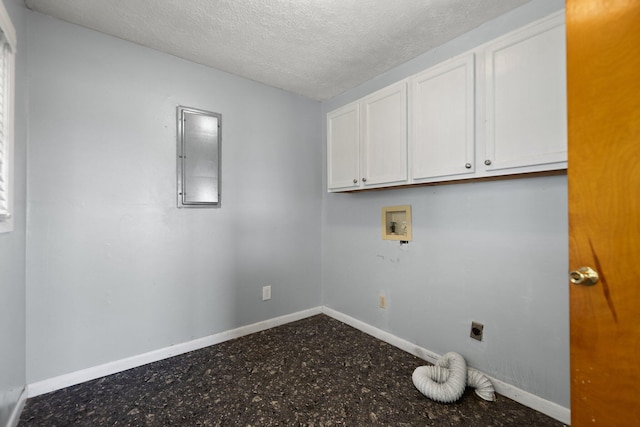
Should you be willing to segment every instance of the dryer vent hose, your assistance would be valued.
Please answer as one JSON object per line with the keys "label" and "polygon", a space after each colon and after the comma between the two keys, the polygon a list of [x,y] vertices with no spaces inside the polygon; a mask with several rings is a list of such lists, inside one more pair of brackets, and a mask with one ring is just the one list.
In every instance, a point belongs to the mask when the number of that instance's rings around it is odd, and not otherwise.
{"label": "dryer vent hose", "polygon": [[466,385],[475,388],[476,395],[485,400],[491,401],[495,400],[495,391],[493,386],[489,379],[479,371],[467,367],[464,359],[459,353],[451,352],[446,354],[438,360],[434,366],[422,366],[415,369],[412,376],[413,383],[420,392],[433,400],[444,403],[456,402],[463,395]]}

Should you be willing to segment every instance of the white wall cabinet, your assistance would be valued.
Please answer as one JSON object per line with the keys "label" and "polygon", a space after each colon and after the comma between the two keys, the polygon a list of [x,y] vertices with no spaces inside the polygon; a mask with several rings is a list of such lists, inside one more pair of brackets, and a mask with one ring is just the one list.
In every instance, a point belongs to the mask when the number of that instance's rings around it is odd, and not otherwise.
{"label": "white wall cabinet", "polygon": [[435,66],[409,78],[408,95],[406,80],[387,87],[364,98],[327,114],[328,174],[328,191],[348,191],[368,188],[437,182],[567,169],[566,59],[564,12],[559,12],[479,47],[468,53]]}
{"label": "white wall cabinet", "polygon": [[345,106],[328,114],[327,118],[328,186],[330,191],[347,191],[355,189],[397,185],[408,182],[407,149],[407,83],[402,81],[374,93],[357,102]]}
{"label": "white wall cabinet", "polygon": [[518,168],[525,168],[529,171],[566,168],[567,151],[566,82],[566,56],[564,15],[558,14],[507,35],[487,45],[485,49],[486,93],[485,164],[487,171],[497,171],[502,175],[507,168],[516,173]]}
{"label": "white wall cabinet", "polygon": [[361,159],[362,171],[362,186],[379,186],[383,184],[399,184],[406,183],[408,179],[407,154],[407,83],[403,81],[380,90],[363,99],[361,103],[362,113],[361,121],[362,137]]}
{"label": "white wall cabinet", "polygon": [[411,177],[414,182],[426,182],[430,180],[440,180],[459,175],[471,175],[475,172],[474,138],[474,54],[469,54],[425,71],[411,78],[410,89],[411,104],[410,115],[411,124],[410,151]]}
{"label": "white wall cabinet", "polygon": [[360,122],[359,103],[352,103],[332,112],[327,115],[327,139],[328,171],[327,176],[329,190],[350,190],[358,187],[360,174],[359,164],[360,140]]}

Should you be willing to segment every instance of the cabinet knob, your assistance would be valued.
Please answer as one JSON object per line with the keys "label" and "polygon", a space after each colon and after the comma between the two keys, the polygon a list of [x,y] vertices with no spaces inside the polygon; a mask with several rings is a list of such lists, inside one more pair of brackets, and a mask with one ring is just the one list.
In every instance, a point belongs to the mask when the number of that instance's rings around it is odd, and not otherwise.
{"label": "cabinet knob", "polygon": [[488,159],[484,161],[484,164],[488,166],[492,164],[492,161]]}
{"label": "cabinet knob", "polygon": [[471,163],[466,163],[465,166],[465,168],[470,169],[471,169],[472,165]]}
{"label": "cabinet knob", "polygon": [[367,180],[367,179],[363,177],[362,180],[364,182],[368,181]]}
{"label": "cabinet knob", "polygon": [[353,179],[353,183],[356,184],[358,182],[357,179]]}

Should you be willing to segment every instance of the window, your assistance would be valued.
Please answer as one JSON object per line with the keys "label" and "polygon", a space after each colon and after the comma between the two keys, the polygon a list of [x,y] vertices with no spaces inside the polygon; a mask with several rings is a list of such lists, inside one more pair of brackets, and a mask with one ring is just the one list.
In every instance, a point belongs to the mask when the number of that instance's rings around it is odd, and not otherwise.
{"label": "window", "polygon": [[13,220],[12,216],[13,206],[13,162],[14,102],[16,37],[15,30],[4,6],[0,1],[0,233],[13,231]]}

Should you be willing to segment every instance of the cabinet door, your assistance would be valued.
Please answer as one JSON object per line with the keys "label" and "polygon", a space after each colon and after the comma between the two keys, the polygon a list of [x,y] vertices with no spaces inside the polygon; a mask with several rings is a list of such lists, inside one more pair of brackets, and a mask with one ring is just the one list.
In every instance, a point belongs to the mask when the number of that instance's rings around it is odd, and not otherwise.
{"label": "cabinet door", "polygon": [[358,187],[359,177],[359,145],[360,135],[359,128],[360,124],[359,109],[358,103],[353,103],[327,114],[327,148],[328,186],[329,190],[336,189],[352,189]]}
{"label": "cabinet door", "polygon": [[402,81],[379,91],[365,98],[361,103],[362,113],[362,146],[361,151],[362,179],[364,186],[379,186],[383,184],[407,182],[408,176],[407,169],[407,121],[406,82]]}
{"label": "cabinet door", "polygon": [[412,165],[411,174],[413,180],[423,180],[431,178],[467,174],[473,174],[474,168],[474,56],[471,54],[429,69],[411,79],[411,114],[412,132],[410,140]]}
{"label": "cabinet door", "polygon": [[564,14],[557,14],[548,19],[499,39],[486,48],[486,154],[485,163],[487,170],[536,166],[541,170],[566,167],[567,126],[566,111],[566,58]]}

